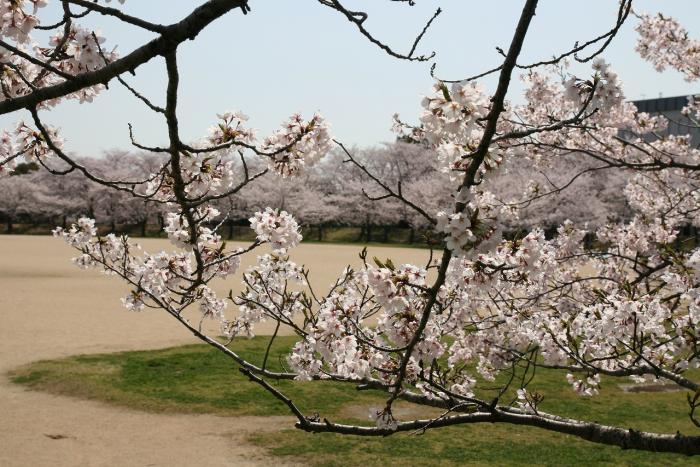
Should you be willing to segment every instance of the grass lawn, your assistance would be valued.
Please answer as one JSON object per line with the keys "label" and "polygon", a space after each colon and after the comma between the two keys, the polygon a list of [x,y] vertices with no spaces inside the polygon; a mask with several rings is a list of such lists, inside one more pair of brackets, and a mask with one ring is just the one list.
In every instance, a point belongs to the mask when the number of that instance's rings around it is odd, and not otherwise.
{"label": "grass lawn", "polygon": [[[289,415],[286,407],[238,372],[233,362],[217,351],[204,345],[192,345],[161,350],[78,356],[59,360],[36,362],[11,373],[14,382],[36,390],[97,400],[125,407],[153,412],[208,413],[226,416],[247,415]],[[292,428],[275,433],[251,434],[250,441],[265,448],[271,455],[291,457],[311,465],[337,466],[402,465],[624,465],[634,466],[700,465],[700,460],[677,455],[647,453],[594,444],[571,437],[534,428],[492,424],[484,424],[433,430],[423,435],[400,434],[383,439],[352,437],[329,434],[308,434]],[[618,389],[616,381],[604,379],[601,395],[585,400],[573,394],[560,373],[540,371],[530,387],[544,395],[542,410],[559,414],[644,430],[696,434],[700,431],[688,420],[685,392],[626,393]],[[369,391],[357,392],[352,385],[324,382],[280,382],[275,384],[309,414],[318,413],[333,420],[367,423],[369,407],[380,406],[384,398],[380,393]],[[237,342],[233,347],[252,361],[261,362],[268,339],[261,337]],[[294,338],[279,338],[274,345],[269,364],[271,369],[278,369]],[[424,417],[436,412],[403,404],[398,407],[397,418],[405,420]]]}

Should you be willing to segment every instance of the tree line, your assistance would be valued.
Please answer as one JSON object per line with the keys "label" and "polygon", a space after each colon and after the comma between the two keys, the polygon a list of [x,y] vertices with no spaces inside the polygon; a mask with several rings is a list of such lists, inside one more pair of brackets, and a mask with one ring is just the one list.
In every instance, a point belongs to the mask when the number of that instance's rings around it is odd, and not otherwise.
{"label": "tree line", "polygon": [[[424,218],[395,198],[384,198],[374,182],[355,164],[349,164],[343,151],[336,151],[319,164],[307,168],[301,177],[281,179],[267,174],[238,193],[216,202],[223,222],[219,229],[224,238],[235,238],[245,232],[251,214],[267,207],[294,212],[310,240],[325,241],[328,230],[340,227],[353,227],[357,233],[354,239],[361,242],[388,241],[392,229],[404,229],[403,241],[415,243],[430,230]],[[93,217],[105,232],[127,231],[142,236],[163,232],[164,210],[162,205],[134,197],[93,182],[77,174],[55,177],[33,162],[18,165],[13,176],[0,179],[0,220],[5,224],[4,233],[15,233],[17,224],[28,224],[43,232],[57,225],[65,227],[81,216]],[[547,173],[522,162],[511,163],[495,179],[490,179],[484,189],[493,192],[507,210],[510,200],[521,199],[527,190],[531,195],[526,206],[518,205],[522,214],[515,220],[510,217],[500,225],[503,231],[512,235],[529,230],[534,225],[545,225],[552,231],[566,219],[596,228],[606,222],[628,219],[630,210],[623,192],[627,179],[624,171],[585,172],[591,164],[587,159],[571,154],[554,161]],[[351,150],[353,157],[386,184],[403,190],[435,211],[445,208],[438,200],[450,199],[448,175],[438,169],[435,156],[423,143],[398,141],[378,147]],[[94,172],[111,179],[129,179],[143,173],[155,172],[163,161],[155,154],[109,150],[100,157],[83,157],[79,161]],[[248,163],[263,165],[264,161]]]}

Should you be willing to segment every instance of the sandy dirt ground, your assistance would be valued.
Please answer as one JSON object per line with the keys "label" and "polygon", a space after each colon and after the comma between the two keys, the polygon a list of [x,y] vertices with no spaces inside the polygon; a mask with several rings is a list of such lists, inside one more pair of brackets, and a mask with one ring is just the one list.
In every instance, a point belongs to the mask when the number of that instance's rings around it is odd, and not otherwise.
{"label": "sandy dirt ground", "polygon": [[[6,375],[9,370],[33,361],[79,354],[158,348],[197,341],[166,314],[150,311],[134,314],[121,308],[119,299],[127,291],[117,278],[105,276],[93,271],[81,271],[69,262],[74,252],[58,240],[47,237],[19,236],[0,236],[0,466],[182,466],[285,465],[278,460],[266,457],[264,452],[245,443],[249,434],[263,430],[275,430],[293,424],[292,417],[246,417],[230,418],[207,415],[164,415],[125,410],[90,401],[61,397],[30,391],[9,382]],[[346,264],[359,265],[359,246],[347,246],[303,244],[294,251],[293,259],[313,270],[312,285],[321,288],[328,286]],[[371,247],[368,256],[391,257],[397,265],[405,261],[423,265],[427,257],[427,251],[406,249]],[[171,245],[165,240],[138,240],[147,251],[169,250]],[[222,292],[239,281],[231,282],[214,287]]]}

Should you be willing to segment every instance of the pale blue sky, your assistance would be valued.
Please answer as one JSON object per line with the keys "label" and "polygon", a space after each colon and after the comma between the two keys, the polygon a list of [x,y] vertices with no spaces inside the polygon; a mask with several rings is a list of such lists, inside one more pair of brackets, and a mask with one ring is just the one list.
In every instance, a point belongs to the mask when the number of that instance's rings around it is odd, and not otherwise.
{"label": "pale blue sky", "polygon": [[[275,129],[289,114],[299,111],[307,115],[320,110],[332,124],[333,135],[348,144],[371,145],[394,139],[389,130],[393,113],[398,111],[407,122],[418,119],[420,97],[430,89],[429,64],[404,62],[389,57],[359,35],[354,26],[338,14],[312,0],[251,0],[252,12],[245,17],[237,10],[216,22],[195,40],[180,47],[181,89],[179,116],[183,138],[192,139],[205,135],[217,112],[240,109],[250,116],[250,125],[260,130],[260,137]],[[437,73],[446,78],[461,78],[477,73],[500,63],[494,46],[507,47],[523,2],[514,0],[418,0],[415,7],[378,0],[347,0],[347,5],[370,12],[367,27],[399,51],[407,51],[414,35],[438,5],[444,10],[427,35],[419,51],[436,51]],[[114,82],[111,90],[98,97],[93,104],[63,103],[45,119],[62,128],[69,152],[84,155],[99,155],[104,149],[129,148],[127,122],[133,123],[137,137],[145,144],[159,144],[165,140],[164,122]],[[618,2],[613,0],[542,0],[523,49],[521,62],[537,61],[570,48],[576,40],[584,41],[607,30],[613,24]],[[624,82],[627,98],[670,96],[700,92],[700,84],[686,83],[676,72],[657,73],[634,53],[636,19],[631,18],[605,56]],[[201,2],[184,0],[128,0],[123,8],[130,13],[163,23],[175,22]],[[679,19],[695,37],[700,38],[700,2],[691,0],[635,1],[636,11],[663,12]],[[107,48],[117,45],[123,55],[150,38],[148,34],[96,15],[84,25],[101,29],[108,38]],[[140,68],[130,82],[156,102],[162,102],[165,84],[162,60],[158,59]],[[518,102],[520,85],[517,81],[508,98]],[[1,118],[3,126],[18,118]],[[495,79],[488,79],[483,84],[492,88]]]}

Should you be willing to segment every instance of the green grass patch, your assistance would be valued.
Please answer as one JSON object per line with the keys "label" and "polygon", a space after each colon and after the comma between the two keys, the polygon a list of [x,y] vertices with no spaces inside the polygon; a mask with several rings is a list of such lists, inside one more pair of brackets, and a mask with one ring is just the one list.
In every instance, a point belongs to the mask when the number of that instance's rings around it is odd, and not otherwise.
{"label": "green grass patch", "polygon": [[[14,382],[36,390],[96,400],[134,409],[156,412],[185,413],[208,413],[226,416],[249,415],[263,416],[289,415],[286,406],[243,376],[228,357],[206,345],[190,345],[160,350],[77,356],[58,360],[37,362],[13,371],[10,376]],[[312,435],[293,429],[285,429],[280,432],[250,434],[250,441],[268,450],[272,455],[293,458],[311,465],[334,466],[389,465],[612,465],[644,466],[673,465],[700,465],[700,460],[669,454],[654,454],[598,445],[567,436],[534,428],[494,424],[481,424],[433,430],[423,435],[398,434],[387,438],[364,438],[325,434]],[[529,388],[545,395],[542,410],[558,414],[643,430],[697,434],[699,430],[688,420],[684,391],[668,392],[627,393],[618,389],[619,380],[604,379],[601,394],[593,398],[581,398],[572,393],[561,373],[540,371]],[[325,382],[283,382],[271,382],[293,399],[304,411],[341,421],[366,423],[369,407],[382,405],[384,395],[374,391],[357,391],[353,385]],[[268,339],[261,337],[234,343],[233,349],[252,361],[261,363]],[[268,364],[270,369],[278,370],[295,338],[282,337],[273,345]],[[402,403],[396,414],[398,419],[422,418],[436,412]],[[700,373],[696,372],[690,377],[699,378]]]}
{"label": "green grass patch", "polygon": [[[208,413],[227,416],[246,415],[289,415],[288,409],[272,396],[239,372],[234,362],[222,353],[208,346],[198,344],[152,351],[137,351],[106,354],[76,356],[63,359],[37,362],[13,371],[10,376],[13,382],[51,393],[104,401],[126,407],[153,412]],[[279,381],[272,383],[291,397],[304,409],[335,415],[347,404],[376,404],[380,400],[380,393],[373,391],[359,393],[351,385],[329,382],[305,382]],[[250,361],[262,362],[268,340],[262,337],[238,342],[232,347]],[[268,369],[279,371],[293,341],[293,337],[280,337],[274,343],[268,361]]]}

